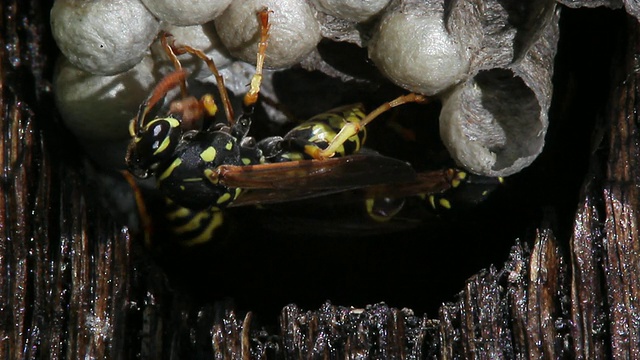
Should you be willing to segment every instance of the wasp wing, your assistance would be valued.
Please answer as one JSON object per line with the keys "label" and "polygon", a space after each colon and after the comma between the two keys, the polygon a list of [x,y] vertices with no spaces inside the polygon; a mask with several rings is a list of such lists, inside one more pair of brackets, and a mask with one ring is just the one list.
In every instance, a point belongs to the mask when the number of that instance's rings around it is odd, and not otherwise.
{"label": "wasp wing", "polygon": [[233,206],[273,203],[298,200],[377,185],[412,182],[417,179],[417,175],[409,163],[395,159],[378,155],[358,155],[322,160],[307,160],[244,166],[231,166],[225,165],[218,167],[212,179],[226,186],[242,188],[246,191],[234,201]]}
{"label": "wasp wing", "polygon": [[[256,192],[249,191],[246,198],[241,197],[237,200],[254,204],[260,203],[268,206],[258,208],[255,219],[261,222],[263,227],[294,234],[308,234],[311,228],[314,236],[369,236],[408,230],[421,226],[426,222],[434,221],[439,218],[439,214],[426,205],[424,199],[415,195],[430,195],[442,193],[452,188],[452,179],[456,174],[455,170],[437,170],[417,174],[415,178],[411,181],[388,184],[373,185],[336,193],[323,192],[321,198],[312,198],[317,192],[307,198],[300,197],[292,202],[290,190],[273,192],[276,197],[268,199],[273,201],[264,201],[264,188]],[[284,202],[277,196],[282,194],[288,194]],[[385,210],[389,210],[394,215],[384,216]]]}
{"label": "wasp wing", "polygon": [[426,221],[432,220],[436,216],[434,212],[429,213],[427,208],[417,201],[411,202],[410,206],[403,206],[402,212],[388,221],[381,222],[373,218],[368,214],[362,192],[357,190],[325,195],[319,198],[305,199],[298,201],[274,204],[268,204],[255,209],[245,209],[251,214],[250,218],[264,228],[281,233],[311,237],[326,237],[347,236],[351,237],[374,236],[408,230],[420,226]]}
{"label": "wasp wing", "polygon": [[362,189],[365,193],[367,198],[385,197],[398,198],[419,195],[426,195],[444,192],[452,187],[452,181],[456,175],[456,170],[452,169],[442,169],[418,173],[413,180],[409,181],[401,182],[390,184],[382,184],[369,186]]}

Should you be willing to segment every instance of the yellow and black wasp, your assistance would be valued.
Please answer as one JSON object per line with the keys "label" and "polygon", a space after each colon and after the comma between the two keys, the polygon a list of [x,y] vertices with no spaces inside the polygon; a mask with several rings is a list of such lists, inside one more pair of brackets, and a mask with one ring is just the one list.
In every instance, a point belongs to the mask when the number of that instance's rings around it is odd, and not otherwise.
{"label": "yellow and black wasp", "polygon": [[[222,222],[222,209],[231,205],[240,205],[287,201],[372,185],[413,180],[415,173],[408,163],[374,154],[359,153],[366,136],[363,126],[386,109],[410,101],[425,101],[421,95],[411,94],[384,106],[366,116],[361,105],[343,107],[315,117],[293,129],[283,137],[269,137],[257,142],[248,136],[255,104],[258,97],[269,30],[269,11],[264,9],[258,14],[261,26],[256,71],[244,100],[243,112],[238,118],[234,117],[224,82],[212,60],[198,50],[187,46],[177,46],[163,37],[164,48],[179,69],[163,79],[140,107],[130,126],[132,140],[127,152],[126,162],[130,172],[138,178],[155,176],[159,190],[167,200],[168,211],[166,216],[175,234],[193,243],[207,241]],[[198,123],[201,118],[214,116],[218,110],[211,94],[199,99],[185,96],[182,100],[172,102],[166,115],[148,120],[149,114],[171,89],[181,85],[184,91],[186,74],[180,67],[176,54],[189,53],[205,60],[216,78],[227,118],[227,124],[203,126]]]}
{"label": "yellow and black wasp", "polygon": [[[426,102],[427,98],[418,94],[408,94],[388,102],[366,115],[361,104],[341,107],[315,117],[295,127],[284,136],[273,136],[257,141],[248,135],[262,80],[262,70],[269,33],[269,11],[265,9],[258,13],[260,28],[256,70],[244,99],[242,113],[236,119],[221,76],[212,60],[199,50],[183,45],[177,46],[164,34],[162,40],[165,50],[177,69],[162,80],[147,99],[141,104],[137,115],[130,123],[131,142],[127,152],[126,161],[129,171],[138,178],[155,177],[158,189],[166,200],[165,217],[173,234],[185,244],[195,244],[209,241],[223,222],[223,209],[230,206],[269,204],[309,198],[355,189],[364,189],[364,196],[369,199],[384,199],[390,194],[397,198],[418,194],[441,192],[451,187],[454,177],[448,170],[418,175],[408,163],[361,149],[366,137],[365,126],[377,116],[393,107],[412,102]],[[176,55],[189,52],[205,61],[216,78],[226,117],[226,123],[201,122],[216,115],[217,107],[212,96],[207,94],[200,99],[186,95],[185,74]],[[179,86],[182,88],[183,98],[170,104],[168,112],[164,115],[148,120],[153,109],[165,98],[168,91]],[[370,212],[375,218],[376,206],[372,202]]]}

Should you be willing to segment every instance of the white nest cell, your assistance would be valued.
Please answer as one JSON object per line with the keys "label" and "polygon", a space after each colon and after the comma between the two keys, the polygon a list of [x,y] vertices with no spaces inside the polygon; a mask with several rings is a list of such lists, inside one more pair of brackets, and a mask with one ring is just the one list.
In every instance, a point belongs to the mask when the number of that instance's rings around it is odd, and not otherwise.
{"label": "white nest cell", "polygon": [[469,58],[461,45],[454,41],[445,28],[442,12],[434,12],[410,13],[397,11],[386,15],[381,22],[369,47],[369,56],[380,70],[384,74],[396,84],[408,90],[428,95],[437,94],[466,78],[469,68]]}
{"label": "white nest cell", "polygon": [[314,11],[305,0],[270,0],[266,1],[252,0],[243,1],[234,1],[221,16],[215,20],[216,29],[220,38],[231,54],[247,62],[255,63],[258,44],[260,36],[260,27],[257,14],[261,10],[267,7],[270,11],[269,16],[271,27],[265,62],[266,66],[274,68],[284,68],[297,64],[313,50],[321,39],[320,25],[314,15]]}
{"label": "white nest cell", "polygon": [[232,0],[192,0],[188,1],[180,0],[142,0],[149,10],[160,20],[167,23],[180,26],[185,26],[202,24],[211,21],[217,17],[228,7]]}
{"label": "white nest cell", "polygon": [[363,22],[369,20],[378,14],[389,4],[390,0],[313,0],[314,5],[321,11],[334,17],[356,22]]}
{"label": "white nest cell", "polygon": [[480,73],[468,81],[457,86],[443,98],[443,105],[440,117],[440,132],[443,142],[452,156],[458,164],[473,173],[488,176],[507,176],[518,172],[532,163],[543,149],[548,120],[534,92],[522,79],[509,69],[491,69]]}
{"label": "white nest cell", "polygon": [[129,138],[128,129],[129,122],[136,114],[140,104],[149,94],[158,80],[154,75],[154,66],[153,61],[150,57],[146,57],[133,68],[123,73],[112,76],[105,76],[95,75],[79,69],[63,58],[59,59],[54,76],[54,92],[58,109],[66,126],[79,138],[88,140],[105,141],[115,141]]}
{"label": "white nest cell", "polygon": [[161,25],[158,21],[139,0],[107,0],[95,1],[73,0],[57,0],[54,4],[51,11],[51,24],[53,36],[60,49],[73,65],[90,73],[104,75],[113,75],[130,69],[140,62],[159,31]]}

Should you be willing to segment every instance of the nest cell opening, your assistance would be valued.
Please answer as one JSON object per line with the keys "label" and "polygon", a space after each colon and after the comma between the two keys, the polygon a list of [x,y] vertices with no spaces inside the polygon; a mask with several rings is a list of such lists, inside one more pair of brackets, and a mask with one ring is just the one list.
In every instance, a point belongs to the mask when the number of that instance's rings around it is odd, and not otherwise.
{"label": "nest cell opening", "polygon": [[474,79],[481,93],[480,103],[483,108],[490,113],[494,123],[499,127],[504,135],[499,144],[492,144],[488,149],[496,154],[496,161],[492,168],[495,172],[512,166],[519,159],[535,157],[540,153],[543,145],[546,126],[541,118],[541,107],[533,91],[522,79],[514,74],[511,70],[497,68],[478,73]]}

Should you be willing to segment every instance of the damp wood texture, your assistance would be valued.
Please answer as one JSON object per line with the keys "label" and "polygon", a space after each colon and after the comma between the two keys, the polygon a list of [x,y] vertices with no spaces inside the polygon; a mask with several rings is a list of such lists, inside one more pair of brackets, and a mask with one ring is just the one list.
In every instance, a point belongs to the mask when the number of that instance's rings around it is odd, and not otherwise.
{"label": "damp wood texture", "polygon": [[[233,282],[248,283],[251,300],[234,303],[234,299],[197,298],[180,289],[120,218],[113,215],[113,206],[96,190],[95,176],[72,136],[60,124],[54,104],[50,81],[56,52],[47,22],[52,2],[7,0],[0,5],[0,317],[0,356],[7,359],[139,358],[292,359],[452,359],[473,358],[496,359],[535,358],[618,359],[640,357],[639,300],[640,240],[638,236],[640,157],[638,124],[640,84],[636,61],[640,52],[640,28],[637,19],[620,11],[600,9],[598,15],[611,17],[609,67],[590,71],[610,74],[607,84],[599,84],[598,117],[587,131],[590,145],[582,154],[587,163],[570,205],[570,215],[563,217],[561,207],[546,210],[557,215],[531,220],[534,231],[522,230],[495,264],[468,269],[450,253],[455,269],[465,271],[467,280],[455,285],[455,295],[413,278],[415,294],[427,291],[441,305],[432,313],[417,312],[415,300],[409,296],[387,306],[380,297],[349,304],[332,298],[307,307],[297,303],[296,295],[311,289],[314,279],[303,279],[288,286],[301,290],[291,292],[290,303],[270,304],[279,311],[272,318],[264,305],[276,297],[268,290],[277,285],[276,281],[257,287],[246,280],[258,274],[241,274],[237,267],[216,269],[223,275],[205,284],[224,295],[223,278],[231,277]],[[590,105],[573,97],[577,87],[554,85],[561,104],[551,106],[550,124],[578,106]],[[561,8],[573,26],[591,18],[581,10]],[[559,60],[556,68],[570,73],[576,64]],[[386,264],[385,275],[401,265]],[[445,277],[454,272],[450,266],[439,275]],[[571,6],[592,3],[562,1]],[[522,177],[541,178],[531,171]],[[622,6],[621,2],[610,1],[605,5]],[[631,4],[623,3],[633,15]],[[564,27],[560,26],[561,47]]]}

